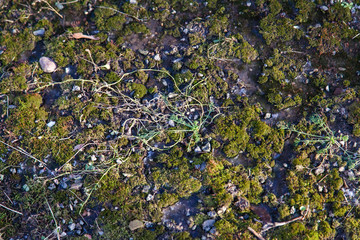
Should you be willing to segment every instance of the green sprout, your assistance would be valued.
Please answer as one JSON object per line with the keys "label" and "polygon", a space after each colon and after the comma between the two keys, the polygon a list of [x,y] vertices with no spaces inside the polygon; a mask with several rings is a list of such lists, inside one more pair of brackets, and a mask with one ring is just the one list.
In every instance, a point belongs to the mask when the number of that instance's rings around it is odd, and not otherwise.
{"label": "green sprout", "polygon": [[293,125],[289,126],[282,122],[278,123],[280,128],[298,134],[294,142],[296,145],[303,144],[304,146],[313,145],[319,145],[321,146],[317,153],[324,156],[332,156],[337,155],[347,161],[350,169],[356,167],[360,162],[359,156],[355,153],[347,150],[345,146],[349,139],[349,135],[342,135],[336,136],[334,132],[330,128],[326,122],[319,114],[315,114],[311,116],[308,122],[311,127],[313,133],[306,132],[302,130],[298,127]]}

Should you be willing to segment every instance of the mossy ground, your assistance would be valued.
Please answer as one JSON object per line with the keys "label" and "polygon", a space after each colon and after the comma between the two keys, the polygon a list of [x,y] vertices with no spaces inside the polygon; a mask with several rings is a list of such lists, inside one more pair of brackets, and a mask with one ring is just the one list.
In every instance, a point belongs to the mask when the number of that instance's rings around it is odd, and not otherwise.
{"label": "mossy ground", "polygon": [[[258,0],[254,1],[210,0],[206,2],[189,0],[119,1],[110,0],[98,1],[84,0],[61,3],[55,0],[25,1],[0,1],[0,170],[1,196],[0,217],[0,238],[31,239],[55,238],[74,239],[245,239],[256,239],[253,230],[267,239],[357,239],[360,234],[358,191],[358,145],[360,133],[359,77],[360,73],[358,25],[359,11],[354,4],[318,0]],[[57,63],[57,70],[53,73],[44,73],[39,64],[40,56],[48,56]],[[133,220],[139,220],[145,224],[134,230],[129,228]],[[79,32],[97,38],[77,39],[72,35]],[[208,221],[216,220],[209,230],[202,227]],[[39,29],[45,29],[44,35],[33,35]]]}

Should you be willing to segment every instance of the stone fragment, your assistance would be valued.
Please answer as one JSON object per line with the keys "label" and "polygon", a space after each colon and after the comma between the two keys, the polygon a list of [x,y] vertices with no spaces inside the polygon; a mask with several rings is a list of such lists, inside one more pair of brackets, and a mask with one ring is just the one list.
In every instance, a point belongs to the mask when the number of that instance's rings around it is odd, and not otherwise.
{"label": "stone fragment", "polygon": [[45,29],[43,28],[36,30],[32,33],[36,36],[43,36],[45,33]]}
{"label": "stone fragment", "polygon": [[160,54],[156,54],[154,57],[154,60],[157,61],[161,61],[161,59]]}
{"label": "stone fragment", "polygon": [[75,223],[72,223],[68,225],[69,230],[72,231],[75,229],[76,225]]}
{"label": "stone fragment", "polygon": [[329,9],[327,6],[323,5],[324,6],[320,6],[320,9],[323,11],[328,11]]}
{"label": "stone fragment", "polygon": [[215,220],[213,219],[209,219],[211,220],[207,220],[203,222],[202,226],[204,231],[208,232],[213,227],[215,223]]}
{"label": "stone fragment", "polygon": [[144,227],[144,223],[142,221],[135,219],[137,220],[134,220],[129,223],[129,227],[131,231],[133,231],[137,229],[142,228]]}
{"label": "stone fragment", "polygon": [[55,71],[56,69],[56,65],[54,61],[47,57],[41,57],[39,61],[40,65],[42,69],[45,73],[51,73]]}

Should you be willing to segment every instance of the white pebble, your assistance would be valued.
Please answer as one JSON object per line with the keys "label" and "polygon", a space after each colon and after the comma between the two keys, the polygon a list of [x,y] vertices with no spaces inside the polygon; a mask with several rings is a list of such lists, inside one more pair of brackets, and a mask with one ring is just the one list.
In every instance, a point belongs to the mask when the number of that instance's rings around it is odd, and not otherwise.
{"label": "white pebble", "polygon": [[39,61],[40,65],[42,69],[45,73],[51,73],[55,71],[56,69],[56,65],[54,61],[47,57],[41,57]]}

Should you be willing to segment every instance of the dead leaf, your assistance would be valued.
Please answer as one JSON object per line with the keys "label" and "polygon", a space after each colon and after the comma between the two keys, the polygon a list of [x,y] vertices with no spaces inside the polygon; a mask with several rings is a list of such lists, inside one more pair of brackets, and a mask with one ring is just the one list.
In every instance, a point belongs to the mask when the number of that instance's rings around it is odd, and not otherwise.
{"label": "dead leaf", "polygon": [[95,40],[99,40],[100,38],[90,35],[85,35],[82,33],[74,33],[70,36],[73,38],[78,39],[84,39]]}

